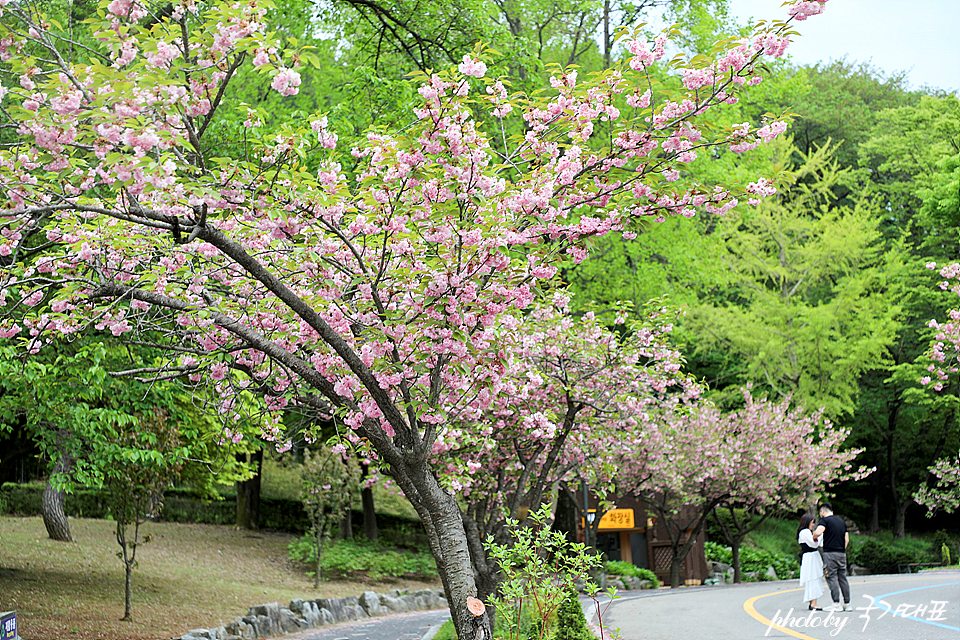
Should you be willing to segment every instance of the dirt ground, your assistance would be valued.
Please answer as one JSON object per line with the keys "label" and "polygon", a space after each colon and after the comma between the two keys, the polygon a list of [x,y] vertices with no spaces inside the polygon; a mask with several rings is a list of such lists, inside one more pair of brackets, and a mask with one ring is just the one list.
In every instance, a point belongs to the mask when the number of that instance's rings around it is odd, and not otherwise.
{"label": "dirt ground", "polygon": [[141,530],[153,539],[139,548],[133,579],[133,622],[120,622],[124,608],[124,572],[115,535],[115,522],[100,520],[70,519],[73,544],[50,541],[39,517],[0,516],[0,611],[16,610],[20,636],[25,640],[94,639],[119,640],[163,640],[178,637],[191,629],[216,627],[246,613],[249,606],[276,601],[286,605],[292,599],[359,595],[362,591],[434,587],[439,584],[400,580],[388,582],[335,581],[321,584],[320,590],[313,589],[312,580],[287,559],[287,546],[296,536],[272,532],[254,532],[221,526],[165,523],[149,523]]}

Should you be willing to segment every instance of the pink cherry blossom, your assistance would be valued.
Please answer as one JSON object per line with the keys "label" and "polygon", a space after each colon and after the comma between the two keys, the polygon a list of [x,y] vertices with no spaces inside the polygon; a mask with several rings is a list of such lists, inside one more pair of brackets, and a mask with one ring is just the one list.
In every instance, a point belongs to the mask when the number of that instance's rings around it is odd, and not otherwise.
{"label": "pink cherry blossom", "polygon": [[293,69],[285,68],[280,71],[274,78],[270,86],[282,95],[287,96],[296,95],[299,91],[299,87],[301,83],[301,78],[299,73]]}
{"label": "pink cherry blossom", "polygon": [[458,65],[458,69],[462,74],[474,77],[481,78],[486,74],[487,70],[486,64],[480,60],[472,58],[469,54],[465,54],[462,62]]}

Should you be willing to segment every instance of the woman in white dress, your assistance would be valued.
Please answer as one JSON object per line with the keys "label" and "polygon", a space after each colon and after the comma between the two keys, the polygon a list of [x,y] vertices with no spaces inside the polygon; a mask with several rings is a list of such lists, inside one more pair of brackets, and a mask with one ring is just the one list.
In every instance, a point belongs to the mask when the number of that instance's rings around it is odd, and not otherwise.
{"label": "woman in white dress", "polygon": [[808,514],[804,514],[801,518],[798,530],[798,540],[801,550],[800,586],[804,587],[803,600],[808,602],[809,610],[822,611],[817,605],[817,600],[826,590],[823,568],[823,563],[819,549],[822,545],[822,538],[815,537],[813,532],[814,526],[814,518]]}

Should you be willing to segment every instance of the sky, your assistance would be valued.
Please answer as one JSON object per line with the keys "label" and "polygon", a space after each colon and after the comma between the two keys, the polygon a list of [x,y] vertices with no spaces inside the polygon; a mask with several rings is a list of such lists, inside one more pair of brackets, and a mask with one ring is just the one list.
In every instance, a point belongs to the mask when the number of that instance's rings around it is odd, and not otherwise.
{"label": "sky", "polygon": [[[795,28],[802,36],[795,37],[788,50],[796,63],[805,64],[841,59],[846,56],[849,61],[867,62],[889,74],[906,70],[910,88],[919,88],[925,85],[954,92],[960,91],[960,0],[828,0],[824,13],[795,24]],[[758,19],[783,19],[786,15],[781,0],[730,0],[731,11],[740,23],[751,17]]]}

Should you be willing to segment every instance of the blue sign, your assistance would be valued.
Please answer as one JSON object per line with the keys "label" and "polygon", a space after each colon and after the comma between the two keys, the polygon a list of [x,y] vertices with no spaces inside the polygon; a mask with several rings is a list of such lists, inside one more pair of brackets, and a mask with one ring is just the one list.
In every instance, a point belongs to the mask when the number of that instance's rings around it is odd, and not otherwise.
{"label": "blue sign", "polygon": [[17,629],[17,625],[16,612],[5,612],[0,615],[0,640],[19,640]]}

